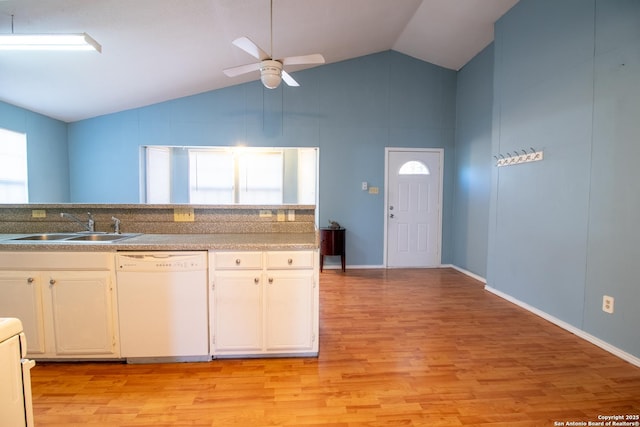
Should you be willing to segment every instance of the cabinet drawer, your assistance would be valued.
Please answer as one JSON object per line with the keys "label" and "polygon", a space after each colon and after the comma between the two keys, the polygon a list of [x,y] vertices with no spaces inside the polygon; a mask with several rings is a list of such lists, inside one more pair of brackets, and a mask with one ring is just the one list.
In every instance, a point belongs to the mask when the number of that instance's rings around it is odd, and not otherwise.
{"label": "cabinet drawer", "polygon": [[313,268],[315,251],[273,251],[266,254],[267,258],[266,261],[268,269],[304,269]]}
{"label": "cabinet drawer", "polygon": [[215,252],[215,269],[262,269],[262,252]]}

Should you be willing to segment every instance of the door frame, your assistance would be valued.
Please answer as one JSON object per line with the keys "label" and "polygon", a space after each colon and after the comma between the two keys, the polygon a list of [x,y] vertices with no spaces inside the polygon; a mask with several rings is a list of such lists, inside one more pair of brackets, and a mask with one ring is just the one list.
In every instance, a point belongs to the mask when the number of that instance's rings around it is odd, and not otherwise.
{"label": "door frame", "polygon": [[388,263],[388,219],[389,165],[389,152],[418,152],[422,153],[427,152],[438,154],[440,167],[439,175],[438,214],[438,231],[437,244],[438,258],[437,262],[438,266],[442,265],[442,228],[443,206],[444,148],[419,148],[397,147],[385,147],[384,196],[384,204],[383,208],[384,222],[383,251],[383,264],[385,268],[389,268]]}

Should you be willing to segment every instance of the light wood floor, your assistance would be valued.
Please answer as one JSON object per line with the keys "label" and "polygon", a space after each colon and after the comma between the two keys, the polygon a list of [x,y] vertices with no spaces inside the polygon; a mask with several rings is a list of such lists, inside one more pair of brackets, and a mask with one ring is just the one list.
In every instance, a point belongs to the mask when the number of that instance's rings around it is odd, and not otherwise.
{"label": "light wood floor", "polygon": [[221,360],[206,363],[151,365],[128,365],[111,363],[51,364],[39,363],[32,371],[34,406],[36,426],[311,426],[551,426],[570,421],[598,421],[598,415],[631,415],[640,413],[640,369],[483,290],[483,285],[452,269],[428,270],[348,270],[346,274],[331,269],[321,274],[321,357],[299,359]]}

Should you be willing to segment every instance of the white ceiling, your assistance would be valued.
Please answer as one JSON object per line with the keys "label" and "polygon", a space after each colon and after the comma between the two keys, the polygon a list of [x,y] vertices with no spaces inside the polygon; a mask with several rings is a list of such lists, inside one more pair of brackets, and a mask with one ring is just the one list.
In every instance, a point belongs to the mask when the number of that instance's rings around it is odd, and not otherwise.
{"label": "white ceiling", "polygon": [[[28,52],[0,51],[0,100],[68,122],[152,104],[258,79],[258,72],[235,78],[225,77],[222,69],[254,62],[252,57],[230,43],[238,36],[247,36],[269,53],[269,0],[0,0],[0,33],[11,33],[11,15],[14,15],[13,32],[18,33],[88,33],[102,45],[102,52]],[[273,25],[273,58],[321,52],[329,64],[391,49],[457,71],[493,40],[493,23],[515,4],[518,0],[274,0]],[[299,66],[288,71],[303,69]]]}

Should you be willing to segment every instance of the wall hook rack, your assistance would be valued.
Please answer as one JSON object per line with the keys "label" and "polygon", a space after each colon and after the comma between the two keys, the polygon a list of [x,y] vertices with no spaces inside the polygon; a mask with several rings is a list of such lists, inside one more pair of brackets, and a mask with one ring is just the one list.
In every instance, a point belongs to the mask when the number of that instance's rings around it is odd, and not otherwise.
{"label": "wall hook rack", "polygon": [[516,150],[512,153],[507,151],[506,156],[500,153],[496,156],[492,156],[496,159],[496,167],[510,166],[518,164],[539,161],[543,160],[544,155],[542,150],[536,150],[532,147],[530,147],[530,152],[524,149],[519,150],[523,153],[518,155],[518,150]]}

